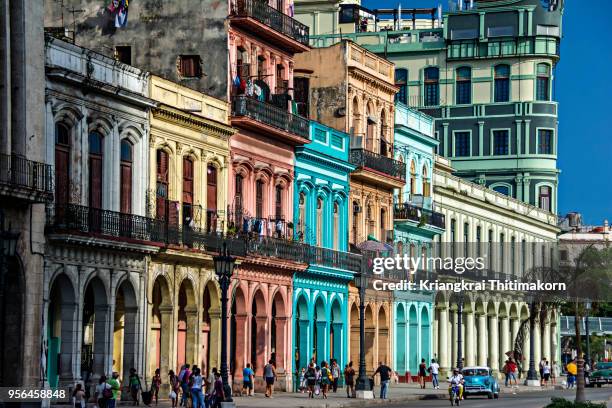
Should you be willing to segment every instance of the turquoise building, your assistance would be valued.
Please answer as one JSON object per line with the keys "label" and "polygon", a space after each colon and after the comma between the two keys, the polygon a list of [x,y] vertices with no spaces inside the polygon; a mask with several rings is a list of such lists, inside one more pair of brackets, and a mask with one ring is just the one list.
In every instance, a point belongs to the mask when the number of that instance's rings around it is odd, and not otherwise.
{"label": "turquoise building", "polygon": [[[395,153],[396,159],[406,163],[406,184],[403,189],[397,191],[394,209],[394,234],[397,253],[408,254],[412,257],[433,256],[433,238],[444,231],[444,215],[432,211],[433,195],[432,183],[434,164],[434,152],[439,142],[434,138],[434,119],[397,101],[395,113]],[[417,293],[410,291],[396,291],[394,295],[395,329],[394,366],[400,376],[400,380],[405,380],[408,372],[415,376],[422,357],[429,362],[432,356],[433,293]],[[428,273],[427,269],[421,272]]]}
{"label": "turquoise building", "polygon": [[312,144],[296,147],[294,217],[296,238],[311,245],[315,253],[307,270],[294,274],[293,291],[293,317],[294,372],[306,367],[312,357],[319,363],[324,360],[329,362],[333,357],[343,369],[348,357],[347,333],[348,329],[348,284],[360,267],[360,256],[346,252],[348,245],[349,174],[355,167],[349,163],[349,135],[311,121],[310,126]]}

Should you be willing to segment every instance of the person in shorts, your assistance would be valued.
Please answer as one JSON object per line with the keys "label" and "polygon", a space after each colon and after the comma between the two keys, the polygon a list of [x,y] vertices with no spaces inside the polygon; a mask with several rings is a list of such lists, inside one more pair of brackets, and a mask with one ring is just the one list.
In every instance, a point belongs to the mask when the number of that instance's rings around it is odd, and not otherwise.
{"label": "person in shorts", "polygon": [[542,386],[546,386],[550,380],[551,374],[551,368],[548,361],[545,361],[544,364],[542,372],[543,372],[543,379]]}
{"label": "person in shorts", "polygon": [[272,399],[273,389],[274,383],[277,375],[273,364],[273,360],[269,360],[269,363],[264,366],[264,377],[266,384],[266,391],[265,396]]}
{"label": "person in shorts", "polygon": [[254,373],[251,367],[250,363],[247,363],[245,368],[243,370],[243,386],[241,395],[246,393],[246,396],[251,396],[253,391],[253,383]]}

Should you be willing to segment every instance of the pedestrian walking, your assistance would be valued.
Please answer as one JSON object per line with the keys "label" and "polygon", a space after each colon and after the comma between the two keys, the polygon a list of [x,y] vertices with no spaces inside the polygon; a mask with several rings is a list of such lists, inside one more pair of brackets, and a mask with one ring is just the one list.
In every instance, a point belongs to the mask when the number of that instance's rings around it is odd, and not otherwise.
{"label": "pedestrian walking", "polygon": [[315,375],[316,379],[315,390],[315,395],[320,395],[321,385],[321,368],[319,365],[315,365]]}
{"label": "pedestrian walking", "polygon": [[204,400],[203,391],[202,393],[203,380],[200,369],[196,367],[192,373],[191,388],[192,404],[193,408],[205,408]]}
{"label": "pedestrian walking", "polygon": [[574,388],[574,387],[576,383],[577,367],[576,358],[575,358],[570,362],[568,363],[566,367],[567,375],[567,388]]}
{"label": "pedestrian walking", "polygon": [[346,385],[347,398],[353,398],[355,395],[354,379],[355,375],[355,371],[353,368],[353,363],[351,360],[348,365],[345,367],[344,374],[345,385]]}
{"label": "pedestrian walking", "polygon": [[264,367],[264,378],[266,385],[266,392],[265,397],[272,398],[274,383],[277,377],[274,365],[271,358],[268,363]]}
{"label": "pedestrian walking", "polygon": [[245,368],[243,370],[243,385],[241,393],[241,397],[244,394],[248,395],[246,396],[251,396],[253,390],[254,378],[254,373],[251,367],[250,363],[247,363]]}
{"label": "pedestrian walking", "polygon": [[327,392],[332,381],[332,375],[327,363],[327,362],[323,361],[321,364],[321,389],[322,395],[324,399],[327,399]]}
{"label": "pedestrian walking", "polygon": [[213,408],[220,408],[222,403],[225,399],[225,394],[222,380],[219,372],[215,372],[215,380],[213,389],[213,393],[214,401],[212,405]]}
{"label": "pedestrian walking", "polygon": [[107,408],[107,404],[108,400],[112,397],[112,393],[111,386],[106,382],[107,380],[106,376],[102,375],[99,380],[97,385],[95,389],[95,397],[99,408]]}
{"label": "pedestrian walking", "polygon": [[552,385],[556,385],[556,380],[560,375],[560,369],[559,364],[555,361],[553,361],[551,368],[551,381]]}
{"label": "pedestrian walking", "polygon": [[338,365],[336,360],[334,359],[332,362],[331,370],[332,374],[332,378],[333,392],[335,393],[337,392],[338,384],[340,376],[340,368]]}
{"label": "pedestrian walking", "polygon": [[306,372],[306,369],[303,367],[301,370],[299,377],[299,391],[300,389],[301,393],[304,393],[306,389],[306,380],[305,376]]}
{"label": "pedestrian walking", "polygon": [[545,361],[544,366],[542,371],[543,373],[543,378],[542,376],[543,381],[542,382],[542,386],[547,386],[550,379],[551,372],[551,368],[549,365],[548,361]]}
{"label": "pedestrian walking", "polygon": [[152,396],[155,400],[155,405],[158,405],[158,396],[162,381],[161,380],[160,370],[161,369],[157,368],[152,379],[151,390]]}
{"label": "pedestrian walking", "polygon": [[85,402],[86,398],[85,395],[85,391],[84,391],[81,383],[77,383],[73,392],[72,395],[73,404],[74,408],[85,408]]}
{"label": "pedestrian walking", "polygon": [[388,389],[389,383],[390,381],[391,369],[382,362],[379,362],[379,365],[373,376],[374,378],[378,373],[380,376],[381,382],[380,399],[387,399]]}
{"label": "pedestrian walking", "polygon": [[180,406],[186,406],[187,399],[189,398],[190,394],[188,386],[189,379],[191,375],[190,364],[185,364],[179,373],[179,378],[181,390],[181,401]]}
{"label": "pedestrian walking", "polygon": [[422,389],[425,389],[427,372],[427,366],[424,358],[422,358],[418,368],[418,380],[420,385]]}
{"label": "pedestrian walking", "polygon": [[315,363],[311,362],[307,370],[305,375],[308,392],[308,398],[314,398],[315,387],[316,383],[316,376]]}
{"label": "pedestrian walking", "polygon": [[177,376],[176,375],[173,370],[169,370],[169,385],[170,387],[169,398],[171,401],[171,406],[172,408],[176,408],[178,401],[178,392],[180,388],[180,383]]}
{"label": "pedestrian walking", "polygon": [[115,408],[117,399],[118,398],[118,394],[120,390],[120,385],[119,376],[118,372],[113,372],[111,377],[112,378],[108,380],[108,384],[110,385],[112,393],[112,397],[107,401],[107,408]]}
{"label": "pedestrian walking", "polygon": [[139,405],[139,399],[138,394],[142,387],[140,378],[137,373],[136,369],[132,368],[130,370],[129,381],[130,391],[134,406]]}
{"label": "pedestrian walking", "polygon": [[517,378],[516,376],[516,372],[518,368],[516,364],[512,358],[510,358],[507,363],[508,382],[511,386],[514,379],[514,385],[517,386],[518,384]]}
{"label": "pedestrian walking", "polygon": [[434,389],[439,389],[439,365],[434,358],[433,360],[432,358],[430,366],[428,370],[431,374],[432,378],[432,385]]}

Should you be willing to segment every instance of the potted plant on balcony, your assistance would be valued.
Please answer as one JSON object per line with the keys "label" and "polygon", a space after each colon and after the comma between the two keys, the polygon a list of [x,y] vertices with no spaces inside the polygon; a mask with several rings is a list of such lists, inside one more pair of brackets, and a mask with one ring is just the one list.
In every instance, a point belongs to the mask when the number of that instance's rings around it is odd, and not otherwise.
{"label": "potted plant on balcony", "polygon": [[424,227],[427,221],[427,216],[426,218],[425,214],[421,214],[419,220],[418,228],[419,227]]}

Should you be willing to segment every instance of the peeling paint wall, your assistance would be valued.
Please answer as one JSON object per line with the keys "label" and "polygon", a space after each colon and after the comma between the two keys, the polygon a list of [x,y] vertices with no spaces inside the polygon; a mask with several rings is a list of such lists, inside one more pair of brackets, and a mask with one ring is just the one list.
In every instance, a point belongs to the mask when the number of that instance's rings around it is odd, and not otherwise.
{"label": "peeling paint wall", "polygon": [[[128,21],[125,28],[116,28],[114,18],[108,9],[111,0],[64,0],[60,2],[53,0],[45,0],[45,27],[63,27],[69,31],[76,27],[75,43],[103,54],[114,57],[116,46],[131,46],[131,65],[151,72],[162,77],[207,94],[227,100],[227,37],[226,18],[228,14],[228,2],[217,0],[129,0]],[[199,78],[182,78],[177,69],[178,55],[197,55],[201,57],[203,75]],[[71,12],[72,8],[81,11]]]}

